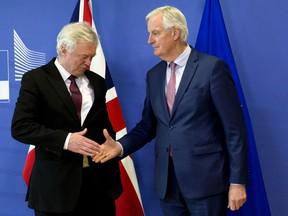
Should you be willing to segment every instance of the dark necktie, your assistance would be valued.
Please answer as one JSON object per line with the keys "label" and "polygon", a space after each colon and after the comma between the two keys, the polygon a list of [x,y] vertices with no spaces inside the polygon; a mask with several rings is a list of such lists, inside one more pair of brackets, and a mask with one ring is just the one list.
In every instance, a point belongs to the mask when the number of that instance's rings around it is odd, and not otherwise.
{"label": "dark necktie", "polygon": [[[81,113],[82,99],[82,95],[76,83],[75,79],[76,77],[72,75],[69,78],[71,81],[69,89],[71,93],[71,96],[75,106],[77,113],[78,116],[81,121]],[[83,167],[85,168],[90,166],[89,164],[88,157],[84,155],[83,158]]]}
{"label": "dark necktie", "polygon": [[176,90],[176,79],[175,70],[176,64],[173,62],[170,63],[171,74],[170,79],[167,86],[167,90],[166,97],[167,103],[169,110],[170,114],[171,113],[174,102]]}
{"label": "dark necktie", "polygon": [[81,121],[81,113],[82,99],[82,95],[76,83],[75,79],[76,77],[72,75],[69,78],[71,81],[69,89],[71,93],[71,96],[75,106],[77,113],[78,116]]}

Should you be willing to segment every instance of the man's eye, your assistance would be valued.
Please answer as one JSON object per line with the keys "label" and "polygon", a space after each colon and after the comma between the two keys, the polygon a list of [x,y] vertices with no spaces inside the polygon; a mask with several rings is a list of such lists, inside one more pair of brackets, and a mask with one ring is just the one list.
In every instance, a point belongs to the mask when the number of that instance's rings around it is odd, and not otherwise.
{"label": "man's eye", "polygon": [[155,36],[159,35],[159,32],[152,32],[152,35]]}

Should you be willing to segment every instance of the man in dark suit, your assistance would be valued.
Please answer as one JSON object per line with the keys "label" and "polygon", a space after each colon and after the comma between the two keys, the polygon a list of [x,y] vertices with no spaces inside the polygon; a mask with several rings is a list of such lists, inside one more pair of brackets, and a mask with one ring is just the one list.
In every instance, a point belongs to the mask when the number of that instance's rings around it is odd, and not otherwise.
{"label": "man in dark suit", "polygon": [[[222,60],[213,56],[198,52],[192,47],[187,44],[188,31],[185,17],[179,10],[173,7],[168,6],[155,9],[146,16],[149,35],[148,43],[152,45],[155,54],[163,60],[149,71],[146,78],[146,97],[141,121],[125,136],[116,143],[104,129],[106,140],[99,153],[94,156],[93,161],[102,163],[116,156],[126,156],[137,150],[150,141],[155,138],[155,187],[165,216],[223,216],[227,214],[227,207],[233,210],[238,210],[246,200],[246,193],[245,186],[248,182],[247,133],[241,107],[239,103],[236,89],[227,64]],[[174,75],[174,86],[170,91],[170,79]],[[172,94],[172,107],[171,104],[171,90]]]}
{"label": "man in dark suit", "polygon": [[[36,216],[77,216],[82,215],[115,216],[115,199],[119,197],[122,191],[118,162],[116,159],[104,164],[98,164],[92,163],[91,158],[99,149],[98,143],[105,142],[102,130],[106,127],[113,138],[115,133],[109,120],[105,101],[106,89],[105,80],[100,76],[88,70],[92,60],[96,53],[96,48],[98,44],[98,37],[91,27],[85,23],[73,23],[63,27],[57,38],[57,47],[58,57],[51,60],[48,64],[23,74],[22,83],[12,122],[12,136],[17,140],[26,144],[34,144],[36,153],[34,165],[28,187],[27,198],[29,207],[34,209]],[[79,99],[77,103],[79,107],[73,103],[75,93]]]}

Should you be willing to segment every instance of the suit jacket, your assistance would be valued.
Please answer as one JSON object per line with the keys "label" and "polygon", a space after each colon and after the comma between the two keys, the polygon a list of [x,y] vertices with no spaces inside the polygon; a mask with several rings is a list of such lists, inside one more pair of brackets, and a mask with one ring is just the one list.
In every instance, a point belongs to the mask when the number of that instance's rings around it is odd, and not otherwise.
{"label": "suit jacket", "polygon": [[125,136],[118,141],[123,145],[125,156],[132,153],[156,137],[155,144],[155,188],[159,198],[165,198],[168,176],[169,148],[171,144],[174,167],[178,182],[182,192],[188,198],[195,199],[227,191],[230,183],[247,184],[248,179],[247,138],[247,133],[242,111],[235,86],[227,64],[222,60],[210,55],[198,52],[192,49],[181,80],[175,99],[171,115],[170,115],[166,104],[165,87],[165,80],[167,63],[163,61],[158,64],[147,73],[146,82],[146,97],[141,121]]}
{"label": "suit jacket", "polygon": [[[29,201],[29,207],[42,211],[63,212],[73,210],[79,196],[82,182],[82,166],[83,156],[79,154],[63,149],[65,140],[69,132],[77,132],[86,128],[89,130],[85,136],[102,144],[105,140],[102,129],[107,128],[114,138],[115,133],[109,120],[105,100],[106,88],[104,79],[95,73],[88,71],[84,72],[94,90],[94,102],[82,126],[75,109],[73,102],[65,84],[59,72],[54,63],[55,59],[52,59],[48,64],[24,74],[21,87],[12,122],[12,136],[19,141],[27,144],[31,144],[35,145],[36,156],[34,165],[28,188],[27,198]],[[113,160],[104,164],[90,163],[91,167],[85,169],[93,169],[94,176],[97,187],[103,188],[106,194],[112,198],[118,198],[122,191],[119,168],[117,160]]]}

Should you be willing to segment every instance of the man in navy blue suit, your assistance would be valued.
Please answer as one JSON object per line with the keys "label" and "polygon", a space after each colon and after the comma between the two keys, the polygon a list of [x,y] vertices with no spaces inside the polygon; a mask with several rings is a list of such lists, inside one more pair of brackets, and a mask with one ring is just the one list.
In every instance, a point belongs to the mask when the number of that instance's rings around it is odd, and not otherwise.
{"label": "man in navy blue suit", "polygon": [[[155,138],[155,184],[156,192],[159,198],[164,215],[169,216],[195,215],[200,216],[222,216],[227,214],[227,207],[233,210],[238,210],[245,202],[247,197],[245,187],[248,182],[248,161],[247,150],[248,144],[247,133],[241,106],[238,100],[237,92],[228,65],[222,60],[214,56],[199,52],[187,44],[188,31],[185,17],[177,8],[166,6],[154,10],[146,16],[149,35],[148,42],[154,50],[154,55],[159,56],[162,60],[147,73],[146,82],[146,97],[141,121],[125,136],[117,142],[111,138],[106,130],[103,131],[107,141],[101,146],[100,151],[94,158],[95,162],[104,162],[117,156],[126,156],[134,152]],[[175,97],[171,112],[169,111],[166,99],[173,63],[176,65],[174,93]]]}

